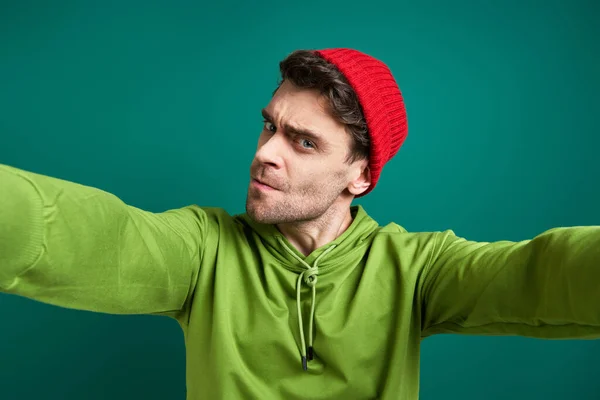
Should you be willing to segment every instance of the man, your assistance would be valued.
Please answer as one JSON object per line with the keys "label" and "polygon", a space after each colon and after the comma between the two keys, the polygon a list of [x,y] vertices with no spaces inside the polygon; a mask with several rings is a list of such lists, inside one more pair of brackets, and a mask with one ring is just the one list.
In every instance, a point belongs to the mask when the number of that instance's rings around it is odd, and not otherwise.
{"label": "man", "polygon": [[293,52],[280,65],[283,80],[262,112],[265,120],[251,168],[245,215],[230,216],[223,209],[192,206],[155,213],[140,210],[101,190],[1,165],[0,171],[0,290],[56,305],[105,313],[166,315],[176,319],[185,333],[188,399],[417,399],[421,339],[436,333],[515,335],[543,338],[600,338],[600,227],[555,228],[525,242],[476,243],[455,236],[452,231],[412,233],[393,223],[380,227],[361,206],[351,206],[352,200],[374,190],[384,164],[396,154],[408,132],[402,95],[388,67],[380,61],[351,48]]}

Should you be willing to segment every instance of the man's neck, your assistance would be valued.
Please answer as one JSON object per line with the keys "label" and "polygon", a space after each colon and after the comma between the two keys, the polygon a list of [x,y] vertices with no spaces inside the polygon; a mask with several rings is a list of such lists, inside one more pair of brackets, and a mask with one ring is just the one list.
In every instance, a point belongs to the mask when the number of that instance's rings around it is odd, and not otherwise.
{"label": "man's neck", "polygon": [[292,245],[299,251],[306,256],[316,249],[334,240],[344,233],[348,227],[352,224],[353,218],[351,214],[350,207],[347,205],[337,207],[334,205],[324,214],[315,220],[276,225],[277,227]]}

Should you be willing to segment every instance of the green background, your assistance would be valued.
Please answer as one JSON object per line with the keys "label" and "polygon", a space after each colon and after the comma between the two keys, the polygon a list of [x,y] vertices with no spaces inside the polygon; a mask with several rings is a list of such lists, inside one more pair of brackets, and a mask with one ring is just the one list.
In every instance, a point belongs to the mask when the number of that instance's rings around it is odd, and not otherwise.
{"label": "green background", "polygon": [[[551,227],[600,224],[600,177],[598,117],[600,113],[600,4],[594,1],[425,1],[369,1],[233,2],[153,1],[44,2],[0,1],[0,162],[108,190],[132,205],[156,211],[192,204],[223,207],[231,213],[243,212],[250,164],[262,122],[261,112],[278,80],[278,61],[298,48],[353,47],[386,61],[396,76],[407,102],[410,132],[404,147],[384,170],[377,189],[359,202],[382,224],[394,221],[412,231],[452,229],[459,235],[475,240],[526,239]],[[19,297],[0,295],[0,399],[185,399],[185,358],[183,338],[177,323],[166,318],[143,316],[112,316],[56,308]],[[511,337],[466,337],[450,335],[433,337],[423,341],[421,399],[600,399],[600,341],[550,341]]]}

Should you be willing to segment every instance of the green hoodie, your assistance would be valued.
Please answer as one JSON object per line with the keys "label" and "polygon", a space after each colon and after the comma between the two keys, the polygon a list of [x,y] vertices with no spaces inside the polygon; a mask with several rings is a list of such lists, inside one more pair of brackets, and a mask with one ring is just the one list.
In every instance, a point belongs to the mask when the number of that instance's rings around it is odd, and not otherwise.
{"label": "green hoodie", "polygon": [[115,196],[98,189],[0,165],[0,290],[59,306],[106,313],[167,315],[177,320],[185,333],[188,399],[418,399],[420,340],[435,333],[515,335],[543,338],[600,338],[600,227],[579,227],[552,229],[528,241],[483,243],[468,241],[454,235],[452,231],[411,233],[394,223],[381,227],[360,206],[352,207],[353,223],[340,237],[305,257],[295,249],[275,227],[254,222],[245,215],[231,216],[221,209],[190,206],[154,214],[125,204]]}

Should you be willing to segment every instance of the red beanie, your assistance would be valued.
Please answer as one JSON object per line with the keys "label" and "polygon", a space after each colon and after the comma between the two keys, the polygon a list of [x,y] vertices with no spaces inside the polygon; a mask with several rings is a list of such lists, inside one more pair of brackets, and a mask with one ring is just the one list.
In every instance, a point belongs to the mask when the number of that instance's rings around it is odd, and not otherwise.
{"label": "red beanie", "polygon": [[346,78],[356,93],[366,120],[370,138],[370,151],[369,164],[371,175],[371,185],[366,191],[357,197],[361,197],[372,191],[378,181],[383,167],[397,152],[407,136],[407,119],[405,106],[401,92],[389,68],[381,61],[356,50],[344,48],[334,48],[314,51],[317,55],[334,65]]}

